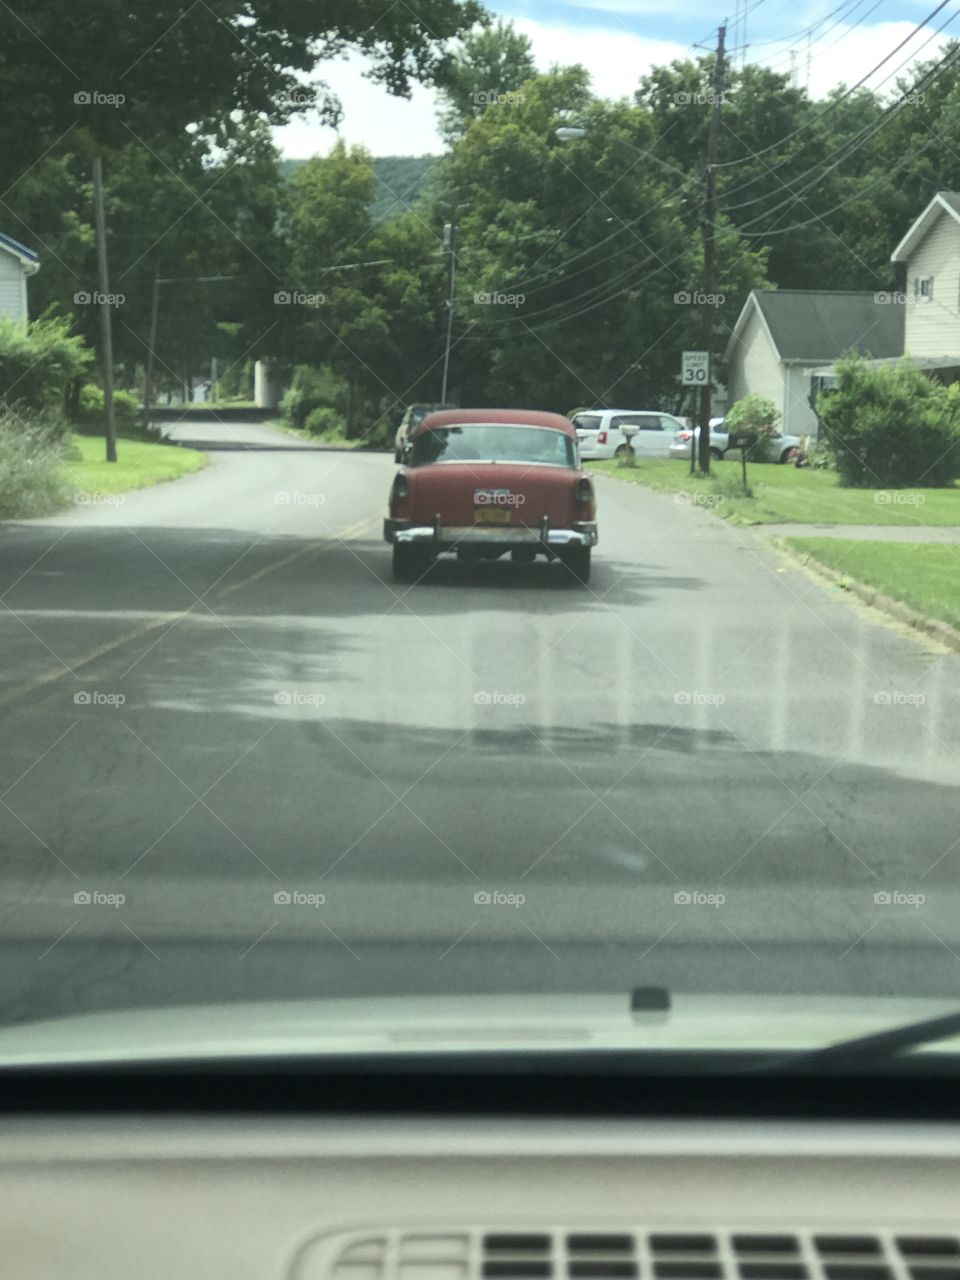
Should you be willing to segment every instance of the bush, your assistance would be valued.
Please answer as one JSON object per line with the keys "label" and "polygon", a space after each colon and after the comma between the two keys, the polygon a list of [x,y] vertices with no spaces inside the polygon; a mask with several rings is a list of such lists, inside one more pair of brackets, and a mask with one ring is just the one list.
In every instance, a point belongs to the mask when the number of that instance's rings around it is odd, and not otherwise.
{"label": "bush", "polygon": [[345,438],[345,423],[340,413],[335,409],[329,406],[320,406],[311,410],[306,419],[305,426],[306,430],[314,435],[341,439]]}
{"label": "bush", "polygon": [[[97,384],[87,383],[81,389],[78,408],[78,424],[103,429],[105,418],[105,399],[103,390]],[[117,429],[129,429],[138,424],[140,412],[140,399],[132,393],[116,389],[113,396],[115,425]]]}
{"label": "bush", "polygon": [[818,408],[828,446],[844,487],[948,487],[960,474],[960,395],[954,387],[948,388],[924,376],[907,357],[895,365],[871,367],[864,359],[855,356],[837,364],[838,388],[820,394]]}
{"label": "bush", "polygon": [[336,405],[342,390],[341,382],[327,370],[307,365],[298,365],[295,370],[291,384],[283,398],[281,407],[284,417],[295,427],[303,429],[311,412],[316,409]]}
{"label": "bush", "polygon": [[768,462],[772,460],[771,440],[777,433],[781,414],[772,400],[752,392],[738,400],[726,414],[723,429],[728,432],[751,432],[757,435],[757,443],[747,452],[748,461]]}
{"label": "bush", "polygon": [[0,409],[0,519],[37,517],[46,514],[62,506],[71,499],[72,490],[62,464],[62,424],[59,418],[25,417],[8,409]]}
{"label": "bush", "polygon": [[42,412],[56,406],[62,406],[66,388],[73,379],[80,376],[92,358],[92,353],[84,347],[80,337],[70,337],[70,321],[63,318],[50,317],[27,324],[0,317],[0,402],[17,407],[20,412]]}

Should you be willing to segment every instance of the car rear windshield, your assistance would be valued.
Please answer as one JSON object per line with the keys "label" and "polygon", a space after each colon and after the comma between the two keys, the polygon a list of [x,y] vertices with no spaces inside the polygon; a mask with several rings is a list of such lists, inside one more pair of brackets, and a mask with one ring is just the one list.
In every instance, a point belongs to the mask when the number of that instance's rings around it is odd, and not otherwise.
{"label": "car rear windshield", "polygon": [[601,415],[582,415],[574,418],[574,424],[578,430],[598,431],[601,424]]}
{"label": "car rear windshield", "polygon": [[438,462],[469,461],[520,462],[576,468],[574,439],[560,431],[537,427],[505,425],[466,424],[432,429],[421,433],[414,440],[410,465],[415,466]]}

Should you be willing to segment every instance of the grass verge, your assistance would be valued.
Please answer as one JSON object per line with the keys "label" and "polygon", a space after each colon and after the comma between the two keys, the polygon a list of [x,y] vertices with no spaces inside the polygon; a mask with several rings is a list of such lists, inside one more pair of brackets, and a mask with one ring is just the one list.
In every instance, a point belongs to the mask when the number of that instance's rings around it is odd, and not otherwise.
{"label": "grass verge", "polygon": [[203,468],[209,460],[206,454],[194,450],[136,438],[117,438],[117,463],[107,463],[104,459],[104,443],[103,438],[76,434],[69,439],[69,456],[64,468],[68,482],[78,495],[107,495],[133,490],[176,479]]}
{"label": "grass verge", "polygon": [[939,619],[960,630],[960,546],[924,543],[892,543],[804,537],[784,539],[785,544],[800,555],[805,554],[835,572],[865,584],[907,605],[927,617]]}
{"label": "grass verge", "polygon": [[836,473],[775,464],[748,465],[748,481],[755,495],[750,499],[734,494],[741,463],[729,461],[711,463],[711,477],[690,476],[688,461],[671,459],[639,459],[634,468],[621,468],[615,460],[587,463],[587,467],[664,493],[687,493],[720,515],[740,523],[823,523],[898,526],[960,526],[960,488],[943,489],[865,490],[840,488]]}

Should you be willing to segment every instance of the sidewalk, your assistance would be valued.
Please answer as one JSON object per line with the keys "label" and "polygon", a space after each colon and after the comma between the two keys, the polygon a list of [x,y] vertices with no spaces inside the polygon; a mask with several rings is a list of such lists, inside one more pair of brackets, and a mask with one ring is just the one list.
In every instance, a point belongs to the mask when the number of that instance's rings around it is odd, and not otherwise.
{"label": "sidewalk", "polygon": [[758,524],[749,526],[753,531],[777,537],[825,537],[858,541],[879,541],[905,543],[960,544],[960,526],[911,526],[792,523]]}

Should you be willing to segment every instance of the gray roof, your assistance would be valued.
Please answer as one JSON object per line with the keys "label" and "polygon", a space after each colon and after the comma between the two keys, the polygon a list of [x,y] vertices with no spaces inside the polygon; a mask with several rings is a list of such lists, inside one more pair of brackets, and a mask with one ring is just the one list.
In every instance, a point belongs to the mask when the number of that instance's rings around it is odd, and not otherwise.
{"label": "gray roof", "polygon": [[854,350],[875,358],[898,357],[904,350],[904,306],[895,301],[886,301],[888,294],[868,292],[787,290],[756,290],[752,295],[760,309],[781,360],[826,363]]}

